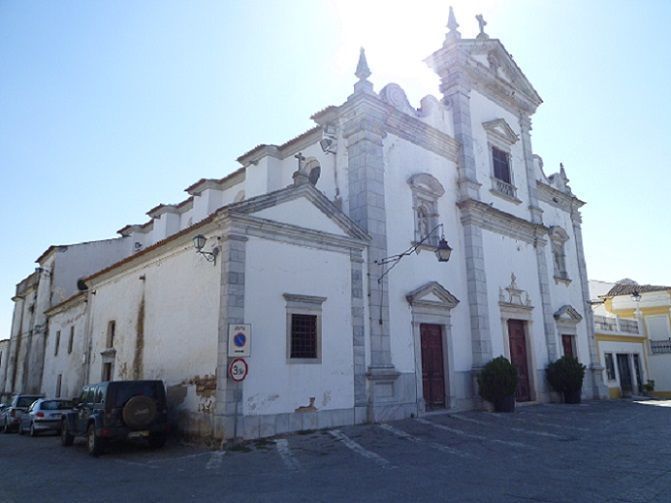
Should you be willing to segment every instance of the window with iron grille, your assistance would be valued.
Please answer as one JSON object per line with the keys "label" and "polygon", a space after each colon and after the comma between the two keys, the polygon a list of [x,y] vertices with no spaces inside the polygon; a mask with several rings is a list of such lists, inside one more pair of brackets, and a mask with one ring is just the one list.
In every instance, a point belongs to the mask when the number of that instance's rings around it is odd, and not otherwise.
{"label": "window with iron grille", "polygon": [[285,293],[287,320],[287,363],[321,363],[321,331],[322,305],[326,298],[297,294],[291,294]]}
{"label": "window with iron grille", "polygon": [[317,315],[291,314],[291,347],[290,358],[317,358]]}
{"label": "window with iron grille", "polygon": [[492,147],[492,156],[494,172],[494,177],[509,184],[512,184],[510,169],[509,154],[506,152],[495,147]]}

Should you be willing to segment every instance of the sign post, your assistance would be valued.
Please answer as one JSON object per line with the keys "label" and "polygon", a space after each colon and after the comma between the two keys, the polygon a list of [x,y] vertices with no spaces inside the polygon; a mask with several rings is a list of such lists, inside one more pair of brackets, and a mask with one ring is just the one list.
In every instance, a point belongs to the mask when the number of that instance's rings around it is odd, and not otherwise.
{"label": "sign post", "polygon": [[243,358],[235,358],[230,364],[228,369],[228,373],[230,377],[233,381],[238,383],[244,380],[248,373],[248,366],[246,362]]}
{"label": "sign post", "polygon": [[233,358],[246,357],[250,357],[251,329],[251,324],[229,324],[228,345],[228,356]]}

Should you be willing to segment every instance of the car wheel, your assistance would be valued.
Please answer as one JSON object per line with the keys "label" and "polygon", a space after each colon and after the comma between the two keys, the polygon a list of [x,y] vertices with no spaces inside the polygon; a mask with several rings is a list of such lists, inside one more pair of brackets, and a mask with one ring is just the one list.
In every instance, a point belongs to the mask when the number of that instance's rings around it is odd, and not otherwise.
{"label": "car wheel", "polygon": [[29,432],[31,437],[36,437],[38,434],[39,433],[35,430],[34,423],[31,422],[30,427],[30,428]]}
{"label": "car wheel", "polygon": [[101,455],[103,448],[103,440],[95,434],[95,427],[93,423],[89,425],[87,432],[87,445],[88,451],[90,455],[95,457]]}
{"label": "car wheel", "polygon": [[148,443],[151,448],[156,449],[161,448],[165,445],[167,438],[165,434],[157,434],[155,435],[151,435],[148,439]]}
{"label": "car wheel", "polygon": [[64,422],[61,426],[60,432],[61,444],[62,445],[67,447],[72,445],[74,440],[74,436],[70,434],[65,423]]}

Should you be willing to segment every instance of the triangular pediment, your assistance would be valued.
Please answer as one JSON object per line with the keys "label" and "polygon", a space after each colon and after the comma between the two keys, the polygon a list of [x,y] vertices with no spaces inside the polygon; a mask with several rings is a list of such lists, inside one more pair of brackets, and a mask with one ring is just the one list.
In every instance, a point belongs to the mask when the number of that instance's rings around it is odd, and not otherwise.
{"label": "triangular pediment", "polygon": [[490,39],[486,40],[479,40],[475,43],[467,45],[469,54],[482,65],[482,56],[486,57],[487,69],[499,79],[511,85],[523,93],[530,99],[538,105],[542,100],[531,83],[527,78],[500,41],[497,39]]}
{"label": "triangular pediment", "polygon": [[333,203],[317,189],[310,184],[303,184],[298,186],[292,186],[273,192],[248,199],[222,208],[221,213],[242,214],[277,222],[361,240],[370,240],[370,236],[346,215]]}
{"label": "triangular pediment", "polygon": [[511,145],[515,143],[519,140],[518,136],[509,124],[502,118],[492,120],[482,123],[483,126],[489,135],[491,135],[503,142]]}
{"label": "triangular pediment", "polygon": [[558,310],[554,313],[554,317],[557,321],[576,324],[580,322],[583,318],[576,309],[569,305],[564,305]]}
{"label": "triangular pediment", "polygon": [[429,282],[407,294],[406,298],[409,304],[414,307],[420,306],[429,307],[440,308],[449,310],[454,308],[460,301],[445,288],[437,282]]}

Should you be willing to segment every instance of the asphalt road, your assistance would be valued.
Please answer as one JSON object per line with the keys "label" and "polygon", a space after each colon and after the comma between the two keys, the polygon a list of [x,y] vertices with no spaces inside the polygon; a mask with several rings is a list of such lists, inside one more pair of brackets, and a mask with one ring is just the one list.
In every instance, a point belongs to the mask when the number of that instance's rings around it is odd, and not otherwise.
{"label": "asphalt road", "polygon": [[539,405],[520,407],[512,415],[477,412],[441,414],[378,425],[367,425],[324,430],[253,442],[223,451],[213,451],[172,442],[157,452],[139,443],[114,446],[101,458],[88,457],[82,438],[69,448],[62,448],[56,435],[33,438],[0,434],[0,502],[44,501],[95,502],[250,501],[516,501],[626,502],[671,501],[671,402],[655,401],[640,402],[610,401],[571,405]]}

